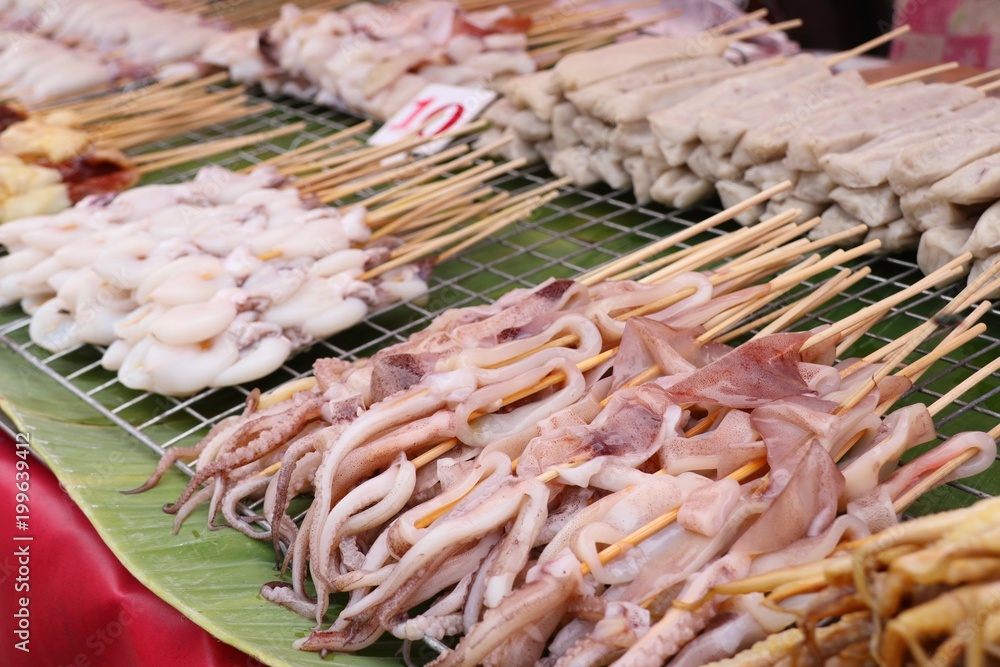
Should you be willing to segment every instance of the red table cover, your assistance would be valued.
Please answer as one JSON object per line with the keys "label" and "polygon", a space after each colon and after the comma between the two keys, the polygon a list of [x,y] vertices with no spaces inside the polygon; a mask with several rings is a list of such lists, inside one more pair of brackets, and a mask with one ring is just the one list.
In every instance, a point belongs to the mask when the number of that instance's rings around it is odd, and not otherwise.
{"label": "red table cover", "polygon": [[[37,459],[29,457],[29,532],[17,531],[17,456],[12,440],[0,432],[0,559],[0,610],[3,620],[0,665],[40,667],[122,667],[183,665],[241,667],[258,667],[261,662],[218,640],[149,591],[126,570],[100,538],[87,519],[60,486],[54,475]],[[23,624],[22,598],[27,598],[28,653],[16,648],[26,635],[18,636],[19,624]],[[18,560],[27,560],[27,573],[22,567]],[[14,539],[30,535],[31,541]],[[22,555],[27,546],[28,557]]]}

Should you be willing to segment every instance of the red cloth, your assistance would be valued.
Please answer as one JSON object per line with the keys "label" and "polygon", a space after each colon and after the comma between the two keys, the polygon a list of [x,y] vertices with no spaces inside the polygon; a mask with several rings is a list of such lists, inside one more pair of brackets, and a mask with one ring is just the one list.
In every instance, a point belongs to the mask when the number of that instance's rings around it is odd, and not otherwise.
{"label": "red cloth", "polygon": [[[17,530],[17,453],[11,438],[0,432],[0,586],[0,613],[3,619],[0,650],[0,664],[15,667],[132,667],[150,665],[181,665],[258,667],[261,662],[217,640],[147,589],[124,568],[51,473],[34,456],[28,456],[29,490],[29,528],[23,532]],[[24,653],[15,647],[23,639],[17,636],[21,598],[27,598],[30,652]],[[27,578],[19,563],[18,550],[29,548]],[[15,537],[31,535],[32,541],[15,541]]]}

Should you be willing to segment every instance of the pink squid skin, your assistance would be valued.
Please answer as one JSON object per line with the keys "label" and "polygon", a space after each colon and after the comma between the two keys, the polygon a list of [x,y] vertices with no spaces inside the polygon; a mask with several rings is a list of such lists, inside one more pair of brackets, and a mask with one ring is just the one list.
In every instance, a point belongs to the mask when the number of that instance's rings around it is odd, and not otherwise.
{"label": "pink squid skin", "polygon": [[[686,272],[662,283],[650,285],[625,281],[610,283],[613,287],[603,285],[592,288],[591,292],[594,296],[594,300],[585,311],[586,315],[594,321],[608,345],[614,344],[623,338],[624,333],[628,326],[627,321],[618,320],[613,316],[676,294],[691,287],[695,288],[697,292],[677,303],[651,315],[652,318],[672,324],[676,317],[690,309],[709,302],[712,297],[712,285],[704,275],[694,272]],[[700,323],[704,320],[699,320],[694,326]]]}
{"label": "pink squid skin", "polygon": [[801,537],[819,535],[836,519],[838,503],[844,489],[844,478],[828,453],[815,442],[807,447],[800,457],[791,457],[779,463],[782,467],[772,468],[769,485],[765,495],[772,498],[767,510],[734,544],[729,552],[754,556],[782,549]]}
{"label": "pink squid skin", "polygon": [[547,490],[543,484],[533,479],[529,479],[506,484],[491,495],[489,503],[483,503],[456,517],[439,520],[427,531],[425,535],[402,556],[387,579],[376,589],[357,602],[351,603],[341,612],[340,619],[349,619],[386,600],[395,592],[421,573],[427,571],[440,553],[453,545],[477,538],[500,527],[518,513],[523,502],[530,496],[539,494],[547,498]]}
{"label": "pink squid skin", "polygon": [[632,603],[614,601],[608,603],[603,617],[596,624],[585,640],[576,642],[573,646],[559,657],[554,667],[573,667],[579,665],[592,665],[605,663],[614,653],[633,645],[648,631],[650,623],[650,613],[645,609]]}
{"label": "pink squid skin", "polygon": [[702,632],[682,649],[678,653],[671,661],[671,667],[701,667],[709,663],[727,658],[767,636],[767,632],[752,615],[744,612],[721,611]]}
{"label": "pink squid skin", "polygon": [[985,432],[964,432],[951,437],[941,444],[899,468],[883,482],[882,486],[886,488],[890,497],[895,501],[899,499],[907,492],[936,470],[971,450],[975,452],[972,458],[963,464],[953,472],[939,481],[936,486],[977,474],[990,467],[995,460],[997,452],[997,442]]}
{"label": "pink squid skin", "polygon": [[715,470],[717,477],[724,477],[753,460],[763,457],[767,453],[764,443],[758,436],[747,413],[735,410],[726,413],[714,429],[706,433],[690,437],[681,436],[667,439],[661,444],[658,456],[658,463],[667,474],[676,475],[685,472]]}
{"label": "pink squid skin", "polygon": [[633,377],[656,364],[665,376],[691,373],[730,350],[728,346],[710,343],[703,346],[695,339],[703,332],[699,329],[677,329],[648,317],[631,317],[626,322],[618,352],[615,356],[612,375],[616,389]]}
{"label": "pink squid skin", "polygon": [[[325,519],[322,534],[322,553],[316,554],[314,560],[313,579],[323,581],[326,586],[333,590],[332,578],[340,573],[341,564],[335,556],[334,550],[344,537],[360,533],[374,525],[387,521],[401,509],[409,497],[415,482],[415,468],[402,452],[388,469],[381,474],[373,477],[358,485],[339,501]],[[316,622],[320,623],[327,609],[329,597],[325,596],[319,598],[316,613]]]}
{"label": "pink squid skin", "polygon": [[[552,358],[540,365],[530,357],[495,371],[471,373],[478,388],[455,408],[457,420],[457,436],[461,442],[481,449],[495,440],[533,429],[539,420],[572,405],[586,394],[588,388],[584,377],[575,364],[561,358]],[[539,396],[536,401],[502,412],[496,412],[506,397],[532,387],[549,375],[558,372],[566,378],[559,388]],[[476,412],[487,412],[473,421],[471,416]]]}
{"label": "pink squid skin", "polygon": [[[767,292],[767,287],[762,285],[756,285],[718,296],[713,296],[699,305],[681,310],[677,308],[679,304],[660,314],[655,314],[651,317],[681,329],[699,327],[717,315]],[[704,273],[698,276],[707,282],[709,278]],[[722,285],[716,287],[714,291],[718,293]]]}
{"label": "pink squid skin", "polygon": [[704,402],[709,404],[742,409],[755,407],[780,398],[805,394],[810,390],[799,373],[797,364],[800,360],[799,349],[811,335],[807,333],[787,333],[768,336],[748,342],[719,359],[696,371],[689,376],[669,385],[668,390],[674,401],[679,404]]}
{"label": "pink squid skin", "polygon": [[[438,411],[445,406],[445,399],[457,387],[467,384],[466,374],[460,373],[428,376],[425,382],[397,395],[393,399],[374,406],[350,424],[328,450],[316,473],[314,501],[310,509],[314,516],[309,532],[308,542],[310,565],[314,573],[327,571],[317,560],[323,552],[322,533],[326,517],[333,508],[334,499],[331,495],[337,473],[346,455],[375,436]],[[317,596],[329,595],[322,580],[316,580]]]}
{"label": "pink squid skin", "polygon": [[846,480],[845,499],[848,502],[868,493],[883,480],[905,452],[916,446],[926,443],[935,438],[935,428],[932,415],[923,404],[914,404],[897,409],[885,418],[871,445],[861,451],[852,451],[853,457],[841,467]]}
{"label": "pink squid skin", "polygon": [[[537,333],[529,335],[530,331],[527,327],[522,327],[515,338],[489,347],[466,349],[459,353],[452,362],[456,368],[465,368],[486,374],[497,371],[519,357],[528,354],[540,364],[556,356],[566,359],[575,364],[600,353],[604,343],[598,330],[592,322],[579,313],[554,311],[552,323],[548,323]],[[544,348],[549,342],[566,335],[575,335],[578,341],[573,348],[552,347]],[[540,317],[528,324],[533,329],[542,323]]]}
{"label": "pink squid skin", "polygon": [[393,521],[385,530],[390,551],[396,558],[400,558],[430,530],[430,526],[417,529],[416,524],[423,518],[441,510],[445,510],[437,521],[460,515],[506,483],[510,476],[511,462],[507,456],[499,452],[492,452],[476,461],[471,471],[454,484],[431,499],[407,510]]}
{"label": "pink squid skin", "polygon": [[[676,608],[669,609],[659,621],[618,659],[612,665],[616,667],[661,667],[665,656],[673,656],[699,633],[715,615],[722,601],[714,598],[694,611],[683,610]],[[750,558],[741,555],[731,554],[717,560],[690,579],[678,597],[682,601],[692,603],[702,599],[709,590],[716,586],[745,576],[750,567]]]}
{"label": "pink squid skin", "polygon": [[486,611],[481,621],[469,629],[456,648],[443,654],[431,664],[435,667],[455,667],[481,664],[489,654],[510,637],[520,632],[531,632],[534,625],[551,614],[552,608],[558,608],[582,590],[581,564],[568,552],[563,552],[552,560],[529,571],[525,585],[504,599],[500,606]]}
{"label": "pink squid skin", "polygon": [[556,465],[579,458],[586,458],[585,466],[605,458],[636,466],[650,457],[665,437],[677,434],[682,413],[662,389],[654,384],[646,384],[616,392],[607,405],[589,425],[581,425],[567,430],[564,437],[557,440],[538,438],[528,444],[518,464],[518,475],[524,477],[535,476]]}
{"label": "pink squid skin", "polygon": [[451,329],[452,338],[465,347],[482,347],[481,342],[486,341],[491,345],[500,341],[502,332],[523,326],[535,318],[550,312],[572,310],[586,305],[589,301],[586,287],[579,283],[567,280],[552,280],[526,292],[518,290],[521,294],[510,293],[496,302],[494,306],[501,304],[507,297],[512,297],[502,310],[480,321],[466,324]]}

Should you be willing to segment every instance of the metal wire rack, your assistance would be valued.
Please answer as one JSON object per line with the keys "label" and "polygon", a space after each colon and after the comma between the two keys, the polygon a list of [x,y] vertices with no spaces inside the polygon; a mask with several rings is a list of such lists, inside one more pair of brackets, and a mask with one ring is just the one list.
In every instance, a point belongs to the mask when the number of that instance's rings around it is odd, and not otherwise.
{"label": "metal wire rack", "polygon": [[[373,354],[379,348],[403,340],[444,309],[492,300],[513,288],[534,285],[550,277],[572,277],[718,212],[717,202],[680,210],[638,204],[629,190],[565,188],[560,196],[524,221],[436,267],[428,295],[374,312],[364,323],[312,346],[289,360],[279,371],[255,384],[264,390],[310,373],[315,358],[334,356],[349,360]],[[0,309],[0,340],[57,384],[61,385],[158,455],[171,446],[194,444],[217,421],[240,410],[251,387],[211,389],[186,398],[173,398],[127,389],[100,366],[101,349],[84,345],[53,355],[34,345],[28,334],[29,320],[17,306]],[[303,119],[308,128],[294,138],[266,142],[211,160],[227,168],[239,169],[357,123],[358,119],[301,101],[281,100],[267,114],[189,133],[182,140],[198,141],[259,131]],[[812,327],[835,322],[853,312],[915,282],[921,275],[911,255],[867,258],[873,272],[850,289],[850,293],[814,311],[799,327]],[[929,403],[1000,355],[1000,308],[986,314],[987,333],[932,367],[906,400]],[[942,436],[973,429],[988,430],[1000,422],[1000,375],[993,375],[944,411],[937,420]],[[935,314],[958,289],[949,287],[924,292],[895,310],[858,343],[860,353],[871,351]],[[913,510],[918,514],[971,503],[972,499],[1000,493],[1000,465],[962,484],[955,483],[926,495]],[[545,182],[553,177],[542,167],[513,170],[491,185],[515,192]],[[192,177],[199,165],[190,163],[155,175],[149,182],[174,182]],[[693,244],[734,227],[723,226],[690,240]],[[177,145],[175,139],[143,147],[152,151]],[[814,288],[827,274],[800,286],[800,291]],[[914,354],[926,353],[933,345],[933,339]]]}

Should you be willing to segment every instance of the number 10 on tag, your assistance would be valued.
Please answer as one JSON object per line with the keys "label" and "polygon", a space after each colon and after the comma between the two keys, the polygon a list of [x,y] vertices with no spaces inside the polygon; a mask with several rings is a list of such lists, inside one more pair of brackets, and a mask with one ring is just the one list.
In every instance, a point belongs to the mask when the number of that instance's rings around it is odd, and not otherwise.
{"label": "number 10 on tag", "polygon": [[[495,99],[496,93],[492,90],[437,84],[431,84],[424,88],[417,96],[390,118],[388,122],[371,137],[368,144],[380,146],[389,144],[414,133],[422,137],[435,136],[460,127],[472,120]],[[449,140],[445,139],[420,146],[414,152],[424,155],[430,155],[443,149]]]}

